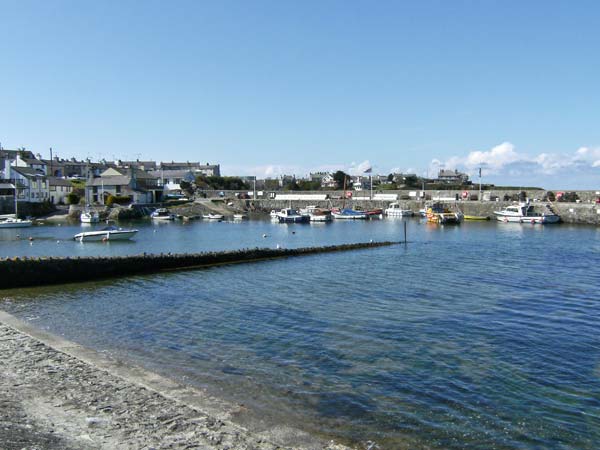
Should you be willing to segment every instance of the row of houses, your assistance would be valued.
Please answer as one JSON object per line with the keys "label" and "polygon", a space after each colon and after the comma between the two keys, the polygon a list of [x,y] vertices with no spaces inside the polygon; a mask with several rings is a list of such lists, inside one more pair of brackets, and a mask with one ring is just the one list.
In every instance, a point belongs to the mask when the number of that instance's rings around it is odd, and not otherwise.
{"label": "row of houses", "polygon": [[[220,166],[195,162],[163,162],[157,163],[153,161],[105,161],[95,162],[88,160],[79,161],[73,158],[67,160],[58,158],[44,159],[25,149],[9,150],[0,148],[0,184],[4,187],[3,192],[4,196],[14,196],[16,191],[17,201],[34,203],[49,202],[56,204],[67,203],[66,198],[74,188],[73,180],[85,180],[85,196],[88,202],[103,203],[109,195],[118,196],[128,196],[136,203],[150,203],[159,202],[171,192],[179,192],[181,181],[193,182],[198,175],[220,176]],[[6,193],[12,189],[12,193]]]}
{"label": "row of houses", "polygon": [[[393,173],[389,175],[383,175],[367,174],[350,176],[348,186],[356,191],[369,190],[371,185],[376,186],[390,184],[404,185],[407,181],[407,177],[415,177],[414,174]],[[421,179],[428,183],[434,183],[458,185],[464,185],[470,183],[468,175],[457,170],[451,170],[441,169],[436,179]],[[319,182],[322,189],[335,189],[339,188],[333,174],[329,172],[315,172],[309,174],[308,180],[312,182]],[[291,175],[282,175],[279,180],[280,188],[297,180],[295,176]]]}

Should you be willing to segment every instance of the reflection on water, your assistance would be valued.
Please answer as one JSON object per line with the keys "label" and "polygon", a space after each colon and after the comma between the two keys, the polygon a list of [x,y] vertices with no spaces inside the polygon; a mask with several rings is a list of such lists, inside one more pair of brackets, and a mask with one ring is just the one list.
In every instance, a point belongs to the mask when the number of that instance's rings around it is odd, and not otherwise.
{"label": "reflection on water", "polygon": [[[600,308],[597,292],[600,274],[590,262],[597,259],[599,236],[595,228],[561,226],[547,227],[513,224],[471,223],[456,227],[433,227],[409,220],[409,245],[290,259],[49,288],[5,291],[0,307],[83,344],[108,351],[245,404],[267,420],[281,421],[351,442],[375,441],[383,448],[595,448],[600,440]],[[288,226],[261,222],[152,226],[141,227],[134,245],[56,245],[56,237],[72,235],[73,229],[35,228],[40,237],[34,244],[3,240],[0,247],[26,252],[139,253],[146,251],[191,251],[276,245],[297,246],[403,238],[402,221],[334,223],[324,227]]]}

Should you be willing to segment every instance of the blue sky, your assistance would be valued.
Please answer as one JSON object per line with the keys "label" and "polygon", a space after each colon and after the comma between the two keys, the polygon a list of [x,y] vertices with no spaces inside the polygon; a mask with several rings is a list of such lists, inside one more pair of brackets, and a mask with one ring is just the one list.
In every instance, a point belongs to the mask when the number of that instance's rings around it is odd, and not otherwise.
{"label": "blue sky", "polygon": [[221,163],[224,173],[270,175],[339,168],[356,172],[371,164],[379,174],[397,170],[433,174],[439,167],[456,168],[475,174],[482,165],[485,181],[562,188],[600,188],[600,3],[593,1],[317,1],[101,1],[0,1],[2,32],[0,43],[0,141],[5,149],[23,146],[48,158],[50,146],[60,157],[183,160]]}

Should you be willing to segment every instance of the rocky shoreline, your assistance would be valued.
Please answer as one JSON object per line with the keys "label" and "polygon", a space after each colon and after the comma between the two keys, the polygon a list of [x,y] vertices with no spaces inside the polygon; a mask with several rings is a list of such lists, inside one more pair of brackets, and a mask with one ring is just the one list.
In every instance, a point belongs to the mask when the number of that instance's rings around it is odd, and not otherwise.
{"label": "rocky shoreline", "polygon": [[146,448],[193,449],[245,449],[270,450],[287,448],[340,450],[348,448],[338,444],[324,442],[301,431],[284,427],[272,427],[252,431],[234,423],[233,419],[244,407],[240,405],[229,405],[202,392],[176,383],[152,373],[108,358],[98,353],[34,328],[10,315],[0,311],[0,429],[0,441],[3,450],[24,449],[142,449]]}

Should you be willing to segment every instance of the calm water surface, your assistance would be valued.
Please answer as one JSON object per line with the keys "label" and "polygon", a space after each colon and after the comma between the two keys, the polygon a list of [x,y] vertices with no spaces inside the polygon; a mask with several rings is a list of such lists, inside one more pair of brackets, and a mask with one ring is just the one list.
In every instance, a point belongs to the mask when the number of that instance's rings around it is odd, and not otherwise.
{"label": "calm water surface", "polygon": [[[600,442],[600,232],[597,228],[485,223],[466,223],[458,227],[435,227],[410,219],[408,229],[410,245],[214,268],[200,271],[141,276],[94,283],[0,292],[0,308],[77,342],[128,359],[231,400],[241,402],[267,421],[282,422],[359,445],[374,441],[382,448],[599,448]],[[214,250],[279,245],[287,247],[403,238],[401,219],[316,225],[280,225],[267,222],[171,224],[130,223],[140,229],[134,243],[79,243],[68,240],[81,226],[37,227],[26,230],[0,230],[0,256],[123,254]],[[34,242],[15,238],[33,236]]]}

